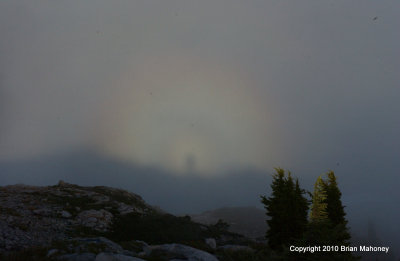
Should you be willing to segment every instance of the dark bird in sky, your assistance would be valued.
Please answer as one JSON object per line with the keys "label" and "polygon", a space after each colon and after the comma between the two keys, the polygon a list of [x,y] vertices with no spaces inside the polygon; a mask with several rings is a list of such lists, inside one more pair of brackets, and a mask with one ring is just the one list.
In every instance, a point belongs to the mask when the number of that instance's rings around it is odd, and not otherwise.
{"label": "dark bird in sky", "polygon": [[378,19],[378,17],[376,15],[373,19],[374,21]]}

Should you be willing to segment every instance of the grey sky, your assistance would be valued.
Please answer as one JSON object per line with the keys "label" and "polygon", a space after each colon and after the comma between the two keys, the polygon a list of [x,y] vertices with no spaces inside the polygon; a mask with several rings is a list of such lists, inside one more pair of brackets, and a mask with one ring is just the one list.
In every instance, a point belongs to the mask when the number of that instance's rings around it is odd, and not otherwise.
{"label": "grey sky", "polygon": [[[316,177],[331,168],[337,173],[349,211],[355,216],[361,213],[385,220],[400,218],[399,210],[390,207],[399,197],[400,113],[400,32],[399,1],[160,1],[9,1],[0,2],[0,161],[2,165],[12,162],[38,160],[86,149],[94,151],[103,157],[165,170],[166,175],[185,176],[190,159],[190,170],[205,178],[217,180],[232,169],[252,168],[269,174],[276,165],[289,169],[310,188]],[[386,206],[378,213],[367,211],[371,204]],[[2,182],[17,181],[17,177]]]}
{"label": "grey sky", "polygon": [[[272,165],[298,161],[304,162],[304,150],[307,158],[336,161],[334,153],[367,153],[371,149],[380,149],[389,154],[400,146],[395,134],[399,127],[397,113],[399,52],[397,47],[400,41],[397,29],[396,2],[364,2],[332,1],[316,3],[312,1],[301,2],[263,1],[248,3],[238,1],[189,3],[183,1],[163,2],[75,2],[71,1],[53,2],[6,1],[2,3],[2,98],[5,111],[0,154],[2,158],[32,156],[78,146],[90,146],[101,143],[108,149],[133,160],[148,161],[156,156],[167,131],[187,133],[182,127],[183,120],[202,121],[195,127],[207,129],[200,131],[199,143],[215,143],[214,165],[219,165],[221,159],[255,141],[243,154],[233,156],[227,163],[244,158],[257,167],[268,168]],[[103,132],[109,133],[127,148],[113,147],[110,137],[93,140],[92,135],[99,136]],[[160,155],[154,164],[174,165]],[[135,126],[144,124],[142,134],[135,136]],[[138,103],[138,99],[148,107],[144,111],[133,103]],[[122,130],[123,136],[116,130],[104,128],[104,124]],[[253,109],[243,116],[237,113]],[[121,119],[116,123],[110,114]],[[184,162],[185,155],[178,155],[179,159]],[[379,137],[383,137],[389,142],[380,142]],[[177,119],[167,122],[170,115]],[[158,119],[164,115],[164,123]]]}

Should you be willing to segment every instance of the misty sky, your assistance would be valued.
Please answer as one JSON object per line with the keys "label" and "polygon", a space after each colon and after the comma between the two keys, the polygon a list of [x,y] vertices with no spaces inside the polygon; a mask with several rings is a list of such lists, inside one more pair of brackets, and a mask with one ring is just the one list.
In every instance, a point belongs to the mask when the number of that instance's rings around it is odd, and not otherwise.
{"label": "misty sky", "polygon": [[[234,1],[27,1],[4,0],[0,2],[0,165],[37,160],[45,162],[54,155],[69,155],[75,151],[92,151],[102,157],[131,164],[155,168],[178,179],[191,175],[213,181],[238,169],[252,169],[269,174],[278,166],[291,170],[310,189],[317,176],[331,169],[336,172],[349,213],[356,218],[366,216],[390,223],[400,218],[399,210],[393,207],[400,197],[400,138],[400,29],[400,1],[347,1],[342,0],[318,1]],[[18,182],[18,176],[8,177],[4,170],[0,185]],[[233,201],[226,200],[225,204],[236,205]],[[56,170],[52,175],[58,179]],[[394,229],[400,232],[397,224]]]}

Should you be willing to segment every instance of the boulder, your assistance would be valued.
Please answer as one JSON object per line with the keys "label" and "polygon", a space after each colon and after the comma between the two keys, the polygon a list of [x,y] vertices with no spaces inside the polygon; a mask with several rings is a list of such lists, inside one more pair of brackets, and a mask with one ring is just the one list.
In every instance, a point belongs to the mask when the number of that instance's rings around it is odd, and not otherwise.
{"label": "boulder", "polygon": [[123,253],[124,249],[118,244],[104,237],[97,237],[93,238],[77,238],[72,241],[74,241],[79,244],[76,250],[80,252],[88,251],[95,246],[102,252]]}
{"label": "boulder", "polygon": [[118,210],[121,215],[125,215],[131,213],[135,211],[134,207],[126,204],[124,203],[119,203],[119,205]]}
{"label": "boulder", "polygon": [[67,211],[63,210],[61,213],[61,216],[64,218],[70,218],[72,215]]}
{"label": "boulder", "polygon": [[162,245],[157,245],[151,246],[147,249],[148,253],[147,254],[149,255],[154,251],[160,252],[161,251],[165,252],[179,256],[176,260],[183,259],[179,257],[184,257],[186,260],[191,261],[218,261],[218,259],[214,256],[207,252],[190,247],[185,245],[179,244],[166,244]]}
{"label": "boulder", "polygon": [[95,261],[145,261],[142,259],[138,258],[121,254],[116,254],[106,253],[102,252],[97,255]]}
{"label": "boulder", "polygon": [[79,213],[77,217],[77,220],[81,225],[92,228],[99,231],[107,231],[107,230],[110,226],[112,222],[113,215],[109,212],[103,209],[99,210],[95,210],[91,209],[92,210],[86,210]]}
{"label": "boulder", "polygon": [[79,253],[72,253],[74,254],[70,254],[64,255],[59,257],[58,260],[63,261],[95,261],[96,255],[92,253],[83,253],[77,254]]}
{"label": "boulder", "polygon": [[60,251],[57,249],[50,249],[47,254],[47,257],[53,256],[54,255]]}

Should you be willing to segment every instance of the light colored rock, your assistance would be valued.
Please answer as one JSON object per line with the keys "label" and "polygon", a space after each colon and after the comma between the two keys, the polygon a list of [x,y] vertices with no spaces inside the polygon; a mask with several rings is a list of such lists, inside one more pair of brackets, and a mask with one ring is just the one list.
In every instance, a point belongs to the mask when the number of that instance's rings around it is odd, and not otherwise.
{"label": "light colored rock", "polygon": [[106,253],[102,252],[104,253],[99,253],[96,257],[95,261],[145,261],[142,259],[130,256],[120,254],[116,254]]}
{"label": "light colored rock", "polygon": [[88,217],[86,221],[89,223],[95,223],[99,220],[97,218],[92,216],[93,217]]}
{"label": "light colored rock", "polygon": [[61,213],[61,216],[64,218],[70,218],[72,215],[67,211],[63,210]]}
{"label": "light colored rock", "polygon": [[218,259],[214,256],[207,252],[190,247],[185,245],[179,244],[163,244],[165,245],[160,245],[150,246],[148,250],[150,253],[155,250],[159,250],[175,254],[180,256],[184,256],[188,261],[218,261]]}
{"label": "light colored rock", "polygon": [[95,210],[91,209],[92,210],[88,210],[80,212],[77,217],[77,221],[82,225],[88,227],[101,231],[106,231],[110,226],[112,222],[113,215],[109,212],[103,209],[99,210]]}
{"label": "light colored rock", "polygon": [[47,254],[47,257],[49,257],[55,254],[60,250],[57,249],[50,249]]}
{"label": "light colored rock", "polygon": [[123,215],[134,212],[134,210],[133,206],[128,205],[124,203],[119,203],[119,205],[118,210],[121,215]]}
{"label": "light colored rock", "polygon": [[95,261],[96,255],[92,253],[84,253],[80,254],[74,253],[75,254],[70,254],[64,255],[59,257],[58,260],[67,261]]}

